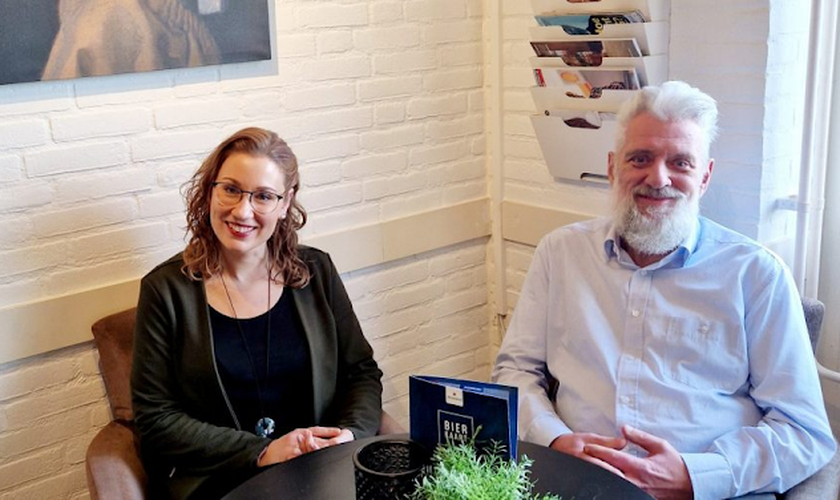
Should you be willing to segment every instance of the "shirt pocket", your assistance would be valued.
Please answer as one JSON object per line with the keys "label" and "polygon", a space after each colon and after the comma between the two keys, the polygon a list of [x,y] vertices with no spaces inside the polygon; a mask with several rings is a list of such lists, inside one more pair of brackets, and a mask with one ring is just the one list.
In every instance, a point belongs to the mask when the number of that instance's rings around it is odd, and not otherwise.
{"label": "shirt pocket", "polygon": [[748,379],[748,366],[744,338],[738,326],[691,317],[669,317],[662,323],[667,327],[654,334],[653,355],[658,359],[662,374],[666,377],[689,387],[701,390],[714,390],[735,393]]}

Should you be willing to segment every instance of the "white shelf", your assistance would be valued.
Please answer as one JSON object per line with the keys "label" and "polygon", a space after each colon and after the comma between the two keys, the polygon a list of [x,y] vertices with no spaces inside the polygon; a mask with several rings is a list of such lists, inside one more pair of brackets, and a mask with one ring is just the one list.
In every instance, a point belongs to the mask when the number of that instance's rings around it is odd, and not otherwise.
{"label": "white shelf", "polygon": [[574,41],[597,40],[612,38],[635,38],[643,55],[658,55],[667,53],[669,42],[669,24],[665,22],[651,22],[647,23],[634,23],[606,25],[600,35],[571,35],[565,32],[561,26],[537,26],[530,29],[530,41]]}
{"label": "white shelf", "polygon": [[616,132],[616,124],[614,120],[604,121],[600,129],[587,129],[570,127],[560,117],[539,115],[530,118],[550,173],[556,178],[571,179],[600,183],[606,183],[608,154],[612,149],[612,140]]}
{"label": "white shelf", "polygon": [[668,21],[670,13],[670,4],[668,0],[603,0],[596,2],[573,3],[566,0],[531,0],[532,10],[535,15],[549,14],[553,13],[560,14],[584,14],[607,13],[637,10],[641,11],[647,21]]}

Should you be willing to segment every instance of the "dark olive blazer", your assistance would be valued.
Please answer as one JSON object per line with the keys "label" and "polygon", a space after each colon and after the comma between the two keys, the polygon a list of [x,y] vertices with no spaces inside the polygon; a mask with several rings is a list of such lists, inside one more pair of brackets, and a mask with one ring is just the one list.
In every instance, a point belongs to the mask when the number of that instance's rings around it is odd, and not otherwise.
{"label": "dark olive blazer", "polygon": [[[137,314],[132,375],[132,398],[144,462],[153,477],[205,477],[220,472],[240,472],[255,468],[258,456],[270,441],[240,428],[222,386],[217,370],[207,302],[203,282],[191,280],[182,273],[183,260],[179,254],[158,266],[142,279]],[[373,351],[364,337],[341,280],[328,254],[316,249],[300,246],[299,253],[311,272],[310,284],[300,289],[287,288],[283,293],[291,293],[308,342],[311,356],[314,424],[348,428],[359,438],[375,435],[381,418],[381,372],[373,358]]]}

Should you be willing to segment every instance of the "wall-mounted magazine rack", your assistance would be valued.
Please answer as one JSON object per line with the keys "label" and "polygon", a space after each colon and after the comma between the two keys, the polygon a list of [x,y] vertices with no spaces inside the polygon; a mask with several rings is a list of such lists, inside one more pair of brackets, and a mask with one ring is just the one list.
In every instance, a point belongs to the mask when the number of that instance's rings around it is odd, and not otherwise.
{"label": "wall-mounted magazine rack", "polygon": [[[567,82],[577,85],[577,80],[564,80],[558,84],[555,73],[545,71],[552,68],[586,69],[577,64],[590,64],[591,58],[585,51],[562,50],[558,47],[551,47],[537,52],[548,56],[530,58],[531,70],[542,69],[535,77],[541,86],[535,86],[530,89],[538,114],[531,117],[531,122],[549,171],[555,179],[606,183],[608,153],[613,149],[617,127],[614,116],[624,102],[632,98],[639,90],[620,90],[602,87],[600,98],[576,98],[574,88],[570,91]],[[617,51],[609,54],[604,44],[603,51],[586,48],[594,52],[604,70],[623,70],[633,71],[642,85],[659,84],[668,79],[668,61],[670,0],[603,0],[592,2],[570,2],[566,0],[530,0],[533,12],[541,24],[553,24],[548,26],[535,26],[530,29],[531,42],[563,42],[608,41],[619,42],[623,39],[635,39],[642,57],[611,57],[616,55],[627,56]],[[578,127],[579,122],[564,120],[570,112],[588,116],[609,113],[610,119],[598,120],[598,128]],[[556,78],[549,82],[546,74]],[[591,83],[596,87],[603,84]]]}
{"label": "wall-mounted magazine rack", "polygon": [[[651,82],[659,82],[667,80],[668,68],[668,63],[667,56],[663,55],[651,56],[634,58],[622,57],[604,57],[601,67],[621,68],[634,67],[638,75],[641,85],[646,85]],[[548,67],[574,67],[567,65],[560,57],[537,57],[535,56],[530,58],[531,68]]]}
{"label": "wall-mounted magazine rack", "polygon": [[[605,26],[599,35],[586,35],[595,39],[604,38],[635,38],[644,56],[666,54],[669,42],[669,24],[665,22],[647,22],[643,23],[611,24]],[[534,41],[578,40],[583,35],[570,35],[560,26],[537,26],[530,28],[530,38]]]}
{"label": "wall-mounted magazine rack", "polygon": [[611,139],[616,134],[616,124],[614,120],[604,121],[598,129],[580,128],[568,126],[561,117],[555,116],[537,115],[530,118],[550,173],[554,178],[573,179],[586,182],[607,183],[607,163],[608,153],[614,148]]}
{"label": "wall-mounted magazine rack", "polygon": [[573,14],[606,13],[625,11],[639,10],[647,21],[668,21],[670,13],[670,0],[603,0],[596,2],[570,2],[566,0],[531,0],[531,5],[534,13],[538,14],[558,12]]}

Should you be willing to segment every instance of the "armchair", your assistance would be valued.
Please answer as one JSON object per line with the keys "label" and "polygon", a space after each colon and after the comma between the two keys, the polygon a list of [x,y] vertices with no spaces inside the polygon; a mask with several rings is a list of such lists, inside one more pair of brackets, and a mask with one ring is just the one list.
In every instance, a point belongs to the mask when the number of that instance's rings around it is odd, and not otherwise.
{"label": "armchair", "polygon": [[[86,472],[91,499],[145,499],[148,494],[148,478],[139,457],[138,438],[135,432],[131,399],[130,380],[136,307],[101,318],[92,327],[94,342],[100,354],[99,365],[112,414],[112,421],[100,430],[89,445],[86,456]],[[378,434],[404,433],[404,428],[384,410]]]}
{"label": "armchair", "polygon": [[[784,498],[788,500],[832,500],[837,499],[840,492],[840,454],[835,454],[831,461],[814,475],[785,493]],[[816,299],[802,298],[802,303],[812,347],[815,353],[821,332],[825,309],[824,304]],[[829,381],[840,382],[840,373],[830,370],[817,362],[819,372],[821,377]]]}

